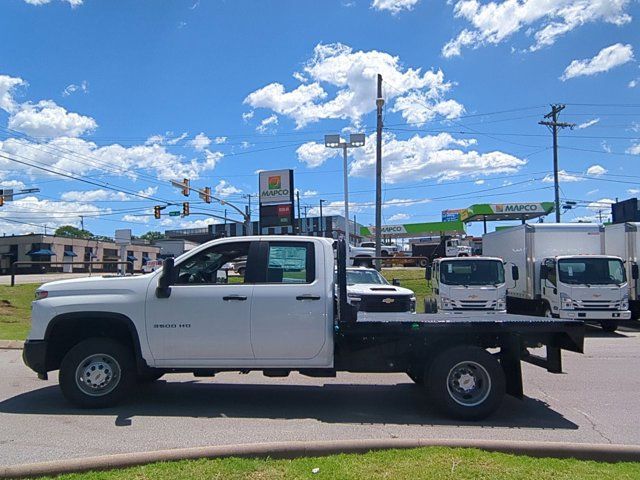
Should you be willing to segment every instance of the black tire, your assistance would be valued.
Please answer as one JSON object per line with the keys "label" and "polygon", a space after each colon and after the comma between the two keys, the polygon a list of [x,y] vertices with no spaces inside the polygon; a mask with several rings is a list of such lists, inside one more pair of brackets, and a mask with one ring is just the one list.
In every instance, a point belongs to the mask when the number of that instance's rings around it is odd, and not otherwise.
{"label": "black tire", "polygon": [[407,372],[407,374],[412,381],[417,385],[421,385],[420,386],[424,385],[424,372],[417,372],[413,370],[411,370]]}
{"label": "black tire", "polygon": [[436,313],[432,310],[433,308],[433,304],[431,300],[429,299],[425,299],[424,301],[424,305],[425,313],[429,314],[434,313]]}
{"label": "black tire", "polygon": [[427,266],[428,262],[426,259],[420,259],[418,263],[419,267],[425,268]]}
{"label": "black tire", "polygon": [[[130,350],[117,341],[107,338],[90,338],[81,342],[68,351],[60,364],[59,383],[63,394],[69,402],[81,408],[104,408],[114,406],[129,393],[136,380],[136,370],[133,356]],[[87,376],[92,375],[95,371],[95,376],[83,382],[79,379],[86,377],[81,373],[84,368]],[[91,390],[95,390],[93,394],[86,393]]]}
{"label": "black tire", "polygon": [[602,322],[601,323],[601,327],[603,331],[611,333],[615,332],[619,326],[617,322],[613,321],[604,321]]}
{"label": "black tire", "polygon": [[[428,369],[427,391],[431,400],[437,408],[447,415],[456,418],[466,420],[479,420],[485,418],[494,412],[500,405],[504,397],[506,388],[504,371],[498,361],[484,349],[473,346],[461,346],[448,349],[438,355],[433,361]],[[467,385],[470,389],[466,390]]]}

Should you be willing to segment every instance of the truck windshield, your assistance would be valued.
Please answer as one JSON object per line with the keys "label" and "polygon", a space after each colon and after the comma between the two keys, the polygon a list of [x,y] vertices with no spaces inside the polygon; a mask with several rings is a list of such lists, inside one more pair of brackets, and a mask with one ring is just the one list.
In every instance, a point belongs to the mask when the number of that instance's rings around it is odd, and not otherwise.
{"label": "truck windshield", "polygon": [[493,285],[505,283],[504,268],[502,261],[480,260],[471,260],[443,261],[440,265],[440,282],[449,285]]}
{"label": "truck windshield", "polygon": [[389,284],[384,277],[374,270],[363,270],[359,271],[355,270],[347,270],[347,285],[364,284]]}
{"label": "truck windshield", "polygon": [[617,259],[597,258],[576,258],[574,259],[562,259],[558,261],[559,281],[566,284],[593,285],[609,285],[614,284],[618,285],[626,282],[626,276],[624,267],[622,261]]}

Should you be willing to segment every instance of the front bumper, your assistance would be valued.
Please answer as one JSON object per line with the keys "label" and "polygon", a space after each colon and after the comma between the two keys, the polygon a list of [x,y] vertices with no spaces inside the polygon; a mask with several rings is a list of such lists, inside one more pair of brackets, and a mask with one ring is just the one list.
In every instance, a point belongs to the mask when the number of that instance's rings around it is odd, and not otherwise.
{"label": "front bumper", "polygon": [[559,318],[564,319],[589,320],[601,321],[602,320],[629,320],[631,317],[631,313],[629,310],[623,311],[609,311],[599,310],[595,311],[577,310],[560,310],[559,314]]}
{"label": "front bumper", "polygon": [[39,378],[46,377],[47,372],[46,363],[47,340],[26,340],[23,349],[23,361],[27,367],[38,373]]}

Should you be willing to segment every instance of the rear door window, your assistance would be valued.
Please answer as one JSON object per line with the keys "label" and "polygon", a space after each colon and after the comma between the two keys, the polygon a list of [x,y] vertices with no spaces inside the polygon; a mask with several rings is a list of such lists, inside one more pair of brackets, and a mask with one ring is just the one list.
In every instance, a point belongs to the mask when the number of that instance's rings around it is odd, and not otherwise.
{"label": "rear door window", "polygon": [[269,242],[267,260],[266,283],[304,284],[313,282],[315,279],[314,256],[314,245],[310,242]]}

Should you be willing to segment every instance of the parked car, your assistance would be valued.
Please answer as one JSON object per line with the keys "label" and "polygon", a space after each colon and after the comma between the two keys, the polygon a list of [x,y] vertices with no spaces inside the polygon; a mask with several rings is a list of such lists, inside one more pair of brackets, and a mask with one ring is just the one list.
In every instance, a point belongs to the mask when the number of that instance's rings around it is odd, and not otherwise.
{"label": "parked car", "polygon": [[391,284],[376,270],[372,268],[347,268],[346,274],[347,290],[347,295],[349,303],[357,307],[359,311],[374,312],[415,312],[416,304],[416,299],[415,294],[412,290]]}

